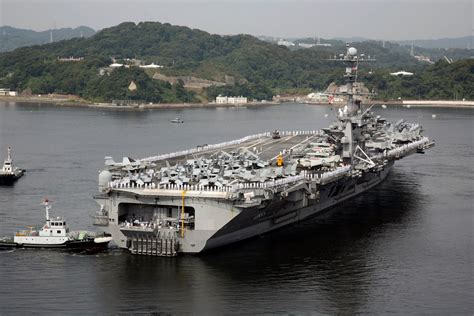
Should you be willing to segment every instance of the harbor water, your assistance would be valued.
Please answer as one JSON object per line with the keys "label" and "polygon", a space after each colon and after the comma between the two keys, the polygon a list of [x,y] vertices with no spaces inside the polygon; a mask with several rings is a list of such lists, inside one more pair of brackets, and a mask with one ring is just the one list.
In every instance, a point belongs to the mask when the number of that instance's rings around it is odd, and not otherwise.
{"label": "harbor water", "polygon": [[[372,314],[472,314],[474,310],[474,200],[474,111],[470,109],[375,107],[377,113],[392,121],[403,119],[422,123],[427,136],[436,141],[436,146],[424,155],[414,155],[396,163],[389,176],[381,185],[314,218],[269,234],[199,256],[184,255],[174,258],[134,256],[116,248],[97,255],[85,255],[46,250],[24,250],[0,251],[0,314],[49,313],[195,313],[199,314],[230,313],[306,314],[310,313],[341,314],[365,313]],[[330,124],[336,111],[327,106],[289,104],[242,108],[232,108],[129,111],[61,107],[45,104],[20,104],[0,102],[0,146],[2,159],[8,145],[12,145],[14,164],[28,171],[13,187],[0,187],[0,236],[12,235],[16,230],[44,222],[44,210],[40,202],[47,197],[52,203],[51,214],[65,216],[71,228],[94,230],[91,217],[98,207],[92,198],[97,192],[97,175],[104,166],[104,156],[113,156],[117,162],[124,156],[139,158],[240,138],[247,135],[274,130],[317,130]],[[177,117],[185,121],[175,125],[169,121]]]}

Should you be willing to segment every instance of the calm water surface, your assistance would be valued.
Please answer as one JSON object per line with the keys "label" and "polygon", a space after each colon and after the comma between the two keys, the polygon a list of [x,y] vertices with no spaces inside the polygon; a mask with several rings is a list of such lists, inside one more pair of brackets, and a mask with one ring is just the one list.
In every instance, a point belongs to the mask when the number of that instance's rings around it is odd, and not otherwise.
{"label": "calm water surface", "polygon": [[[431,109],[377,108],[376,112],[393,121],[403,118],[421,122],[428,134],[438,145],[424,155],[415,155],[397,162],[389,177],[383,184],[319,217],[261,237],[200,256],[181,256],[175,259],[133,256],[116,248],[99,255],[79,255],[43,250],[0,251],[0,314],[36,313],[112,313],[151,312],[208,314],[213,313],[327,313],[472,314],[474,310],[473,231],[474,157],[474,111],[467,109]],[[242,109],[193,109],[128,112],[93,109],[63,108],[47,105],[0,103],[0,149],[12,144],[16,164],[26,169],[28,174],[12,187],[0,187],[0,235],[10,235],[19,228],[42,223],[44,216],[41,201],[45,196],[53,201],[53,214],[66,216],[72,229],[94,229],[90,220],[97,207],[92,197],[97,191],[97,176],[107,154],[119,161],[122,156],[143,157],[193,147],[198,144],[221,142],[263,131],[320,129],[330,123],[333,113],[328,107],[294,104]],[[177,125],[169,122],[173,117],[181,117],[186,123]]]}

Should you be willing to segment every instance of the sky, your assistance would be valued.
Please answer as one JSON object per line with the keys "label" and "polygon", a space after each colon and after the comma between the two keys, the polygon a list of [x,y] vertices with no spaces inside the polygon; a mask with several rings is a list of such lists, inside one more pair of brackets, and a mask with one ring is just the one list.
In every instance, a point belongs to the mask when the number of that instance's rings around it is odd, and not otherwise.
{"label": "sky", "polygon": [[395,40],[434,39],[448,37],[459,37],[473,34],[474,0],[219,0],[80,0],[0,0],[0,26],[4,25],[41,31],[54,28],[88,26],[97,30],[116,25],[125,21],[156,21],[191,27],[218,34],[246,34],[282,37],[312,37],[319,36],[324,38],[345,37],[362,37],[374,39]]}

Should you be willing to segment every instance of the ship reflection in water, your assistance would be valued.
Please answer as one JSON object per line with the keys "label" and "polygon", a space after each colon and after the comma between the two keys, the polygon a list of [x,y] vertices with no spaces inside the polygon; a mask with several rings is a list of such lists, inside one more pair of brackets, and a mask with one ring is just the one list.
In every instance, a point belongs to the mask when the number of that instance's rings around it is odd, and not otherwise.
{"label": "ship reflection in water", "polygon": [[[388,179],[378,187],[305,222],[225,248],[197,256],[183,256],[167,260],[161,260],[149,257],[123,256],[109,273],[119,276],[112,281],[110,275],[101,275],[108,284],[110,301],[104,302],[104,308],[110,304],[124,304],[116,307],[121,311],[132,312],[170,311],[179,312],[193,311],[197,313],[236,311],[243,313],[271,313],[278,310],[294,312],[321,311],[329,313],[349,313],[364,312],[367,296],[371,296],[372,287],[380,277],[377,271],[381,261],[388,260],[383,249],[384,239],[404,238],[400,231],[416,216],[416,212],[424,203],[420,198],[416,178],[394,169]],[[183,287],[187,288],[185,296],[181,295]],[[271,304],[260,304],[269,300],[272,296]],[[133,298],[134,304],[125,303]],[[161,306],[160,302],[167,302],[167,306]]]}

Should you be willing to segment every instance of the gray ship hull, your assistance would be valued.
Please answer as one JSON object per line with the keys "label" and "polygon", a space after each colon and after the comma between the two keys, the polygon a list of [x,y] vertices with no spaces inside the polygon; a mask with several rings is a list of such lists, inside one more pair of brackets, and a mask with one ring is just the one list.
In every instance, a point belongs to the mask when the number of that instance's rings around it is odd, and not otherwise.
{"label": "gray ship hull", "polygon": [[[193,229],[186,228],[181,236],[179,227],[154,228],[135,226],[126,227],[123,223],[125,218],[131,216],[139,217],[144,216],[156,207],[165,207],[173,206],[178,212],[182,201],[176,195],[172,196],[167,195],[161,196],[154,193],[147,196],[142,190],[129,190],[117,192],[111,195],[96,196],[96,200],[112,211],[108,215],[108,222],[105,228],[112,235],[114,240],[119,247],[127,249],[136,254],[171,256],[181,253],[198,253],[221,247],[248,239],[299,222],[323,212],[339,203],[364,192],[377,185],[386,178],[394,162],[390,161],[382,168],[377,171],[366,172],[357,177],[350,178],[342,177],[337,180],[317,185],[319,196],[309,196],[306,186],[298,187],[287,195],[276,194],[270,199],[249,207],[244,207],[226,199],[219,199],[214,197],[188,196],[186,200],[186,209],[195,209],[196,225]],[[205,222],[212,218],[212,225]]]}
{"label": "gray ship hull", "polygon": [[[282,228],[282,227],[296,223],[317,215],[342,202],[368,190],[382,182],[388,175],[393,164],[388,165],[378,173],[369,173],[360,178],[330,183],[320,188],[321,194],[318,201],[309,201],[308,205],[304,206],[304,199],[297,201],[275,201],[264,208],[255,208],[244,211],[212,236],[207,242],[203,250],[205,251],[241,241]],[[337,194],[333,193],[338,190]]]}

